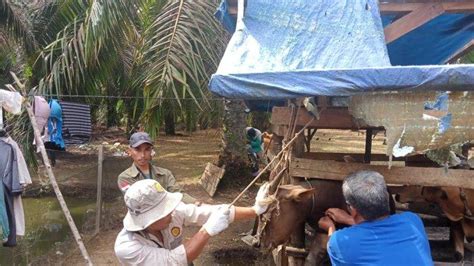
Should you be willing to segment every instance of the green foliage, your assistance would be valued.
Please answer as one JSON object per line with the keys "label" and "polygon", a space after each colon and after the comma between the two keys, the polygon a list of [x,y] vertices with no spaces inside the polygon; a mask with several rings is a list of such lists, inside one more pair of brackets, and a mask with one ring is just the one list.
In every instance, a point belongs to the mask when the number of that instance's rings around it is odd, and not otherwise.
{"label": "green foliage", "polygon": [[474,63],[474,49],[472,50],[464,56],[462,57],[460,61],[463,63],[472,64]]}
{"label": "green foliage", "polygon": [[[25,55],[24,66],[16,73],[26,81],[33,93],[77,101],[85,101],[95,105],[107,105],[108,107],[94,108],[95,112],[118,113],[119,122],[126,124],[128,130],[140,124],[153,135],[157,134],[164,121],[163,115],[169,112],[188,124],[188,128],[193,129],[197,123],[216,124],[213,119],[220,121],[217,114],[223,110],[222,103],[210,100],[212,96],[207,89],[208,79],[217,67],[220,58],[224,51],[228,36],[213,16],[218,0],[205,1],[185,0],[50,0],[23,13],[8,0],[0,0],[0,26],[6,26],[11,37],[21,42]],[[15,126],[20,130],[24,130],[25,134],[20,136],[25,146],[30,144],[31,134],[26,120],[22,120],[25,124]],[[113,100],[95,97],[113,95]],[[91,97],[79,98],[66,96],[85,95]],[[0,63],[8,63],[13,61],[0,59]]]}
{"label": "green foliage", "polygon": [[151,0],[133,1],[129,0],[113,1],[93,1],[85,2],[69,0],[56,1],[42,9],[41,15],[36,16],[38,23],[35,32],[48,32],[40,41],[45,45],[38,58],[36,66],[37,73],[42,73],[37,89],[40,93],[53,94],[71,94],[100,95],[102,87],[114,88],[114,96],[129,98],[128,118],[129,127],[142,123],[151,134],[156,134],[162,124],[164,100],[178,106],[175,111],[184,110],[182,100],[192,98],[195,106],[202,111],[204,106],[210,107],[207,85],[209,76],[217,67],[218,61],[225,48],[225,34],[212,16],[216,6],[215,1],[157,1]]}
{"label": "green foliage", "polygon": [[14,51],[10,46],[5,43],[0,43],[0,84],[5,84],[11,82],[11,77],[9,73],[13,68],[16,60]]}
{"label": "green foliage", "polygon": [[24,13],[20,12],[20,6],[13,1],[9,0],[0,0],[0,26],[7,27],[10,37],[15,38],[21,41],[28,52],[32,52],[39,47],[37,47],[35,38],[31,30],[30,24],[28,22],[27,17]]}

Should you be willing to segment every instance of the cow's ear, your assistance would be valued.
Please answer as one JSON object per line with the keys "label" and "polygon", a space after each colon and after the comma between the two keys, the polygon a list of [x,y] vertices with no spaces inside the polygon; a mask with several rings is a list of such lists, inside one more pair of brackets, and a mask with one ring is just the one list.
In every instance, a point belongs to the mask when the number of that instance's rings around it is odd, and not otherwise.
{"label": "cow's ear", "polygon": [[300,202],[305,201],[311,199],[316,190],[316,189],[314,188],[310,189],[298,189],[292,192],[292,199],[297,202]]}

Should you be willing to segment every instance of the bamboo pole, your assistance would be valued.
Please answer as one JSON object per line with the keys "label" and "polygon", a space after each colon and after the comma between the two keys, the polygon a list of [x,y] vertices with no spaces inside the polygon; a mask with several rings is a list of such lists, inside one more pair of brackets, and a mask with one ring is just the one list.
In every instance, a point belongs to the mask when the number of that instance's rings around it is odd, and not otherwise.
{"label": "bamboo pole", "polygon": [[103,145],[99,145],[98,156],[98,163],[97,194],[96,215],[96,222],[95,235],[99,234],[100,228],[100,224],[102,209],[102,189],[103,169]]}
{"label": "bamboo pole", "polygon": [[[36,141],[36,144],[39,148],[52,186],[64,214],[75,239],[78,245],[83,257],[88,265],[93,265],[93,264],[87,251],[77,228],[61,192],[58,185],[47,155],[43,140],[41,139],[41,135],[37,125],[36,119],[31,105],[27,99],[26,104],[26,109],[31,122],[33,128]],[[22,91],[26,88],[19,80],[14,73],[11,73],[15,80],[15,81]]]}

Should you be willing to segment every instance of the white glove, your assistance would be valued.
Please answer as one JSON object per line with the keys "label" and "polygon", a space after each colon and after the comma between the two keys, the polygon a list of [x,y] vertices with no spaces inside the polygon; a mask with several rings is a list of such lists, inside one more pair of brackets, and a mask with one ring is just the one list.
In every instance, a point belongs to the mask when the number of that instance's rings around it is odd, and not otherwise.
{"label": "white glove", "polygon": [[203,226],[203,227],[210,236],[214,236],[225,230],[229,225],[229,219],[230,211],[227,207],[223,206],[221,206],[211,214],[207,221]]}
{"label": "white glove", "polygon": [[269,205],[270,205],[270,201],[267,198],[270,185],[267,181],[260,188],[257,194],[254,206],[252,207],[258,216],[262,214],[267,210]]}

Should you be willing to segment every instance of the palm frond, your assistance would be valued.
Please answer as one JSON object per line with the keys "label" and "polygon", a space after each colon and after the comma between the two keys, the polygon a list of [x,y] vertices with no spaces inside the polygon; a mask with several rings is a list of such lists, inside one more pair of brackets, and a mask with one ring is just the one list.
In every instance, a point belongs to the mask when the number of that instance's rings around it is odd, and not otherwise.
{"label": "palm frond", "polygon": [[12,36],[18,39],[23,40],[23,42],[27,51],[33,51],[38,48],[37,43],[28,23],[28,21],[25,14],[19,11],[19,7],[15,6],[11,1],[7,0],[0,0],[0,25],[5,25],[11,35]]}
{"label": "palm frond", "polygon": [[[42,64],[45,77],[41,79],[38,90],[42,92],[59,93],[63,92],[72,93],[77,93],[77,85],[83,82],[91,68],[97,70],[95,66],[107,64],[108,59],[115,60],[122,45],[123,40],[128,33],[138,10],[137,5],[140,1],[125,0],[103,1],[89,1],[86,9],[80,8],[76,5],[65,5],[60,9],[68,15],[57,15],[57,17],[69,19],[70,21],[57,35],[55,40],[45,47],[38,58],[38,63]],[[106,59],[104,61],[98,59]]]}
{"label": "palm frond", "polygon": [[[225,49],[226,34],[212,16],[217,4],[212,1],[192,1],[176,0],[170,2],[162,8],[154,21],[144,34],[147,41],[145,55],[147,68],[144,76],[146,76],[144,94],[147,99],[145,103],[145,113],[143,117],[145,125],[151,125],[152,119],[157,113],[161,105],[161,97],[165,95],[176,100],[178,105],[182,106],[181,99],[187,97],[193,98],[196,105],[200,107],[203,103],[208,106],[207,83],[211,73],[217,68],[218,60]],[[202,102],[197,98],[204,99]],[[184,90],[179,92],[178,88]]]}

